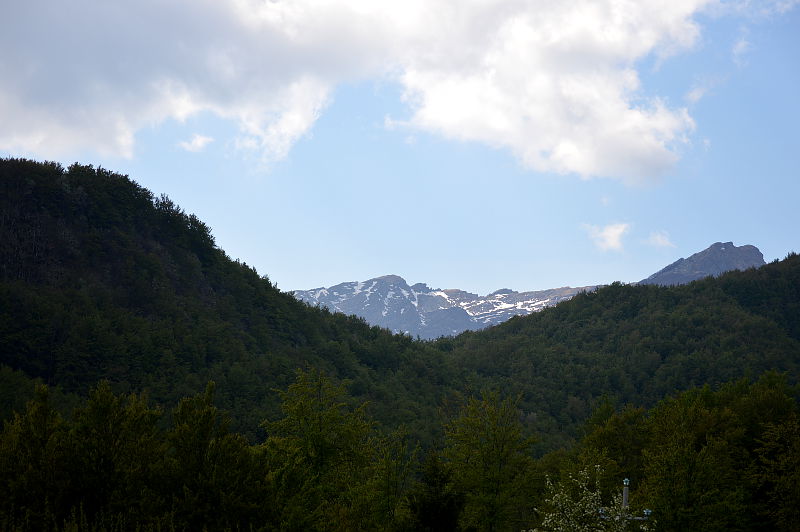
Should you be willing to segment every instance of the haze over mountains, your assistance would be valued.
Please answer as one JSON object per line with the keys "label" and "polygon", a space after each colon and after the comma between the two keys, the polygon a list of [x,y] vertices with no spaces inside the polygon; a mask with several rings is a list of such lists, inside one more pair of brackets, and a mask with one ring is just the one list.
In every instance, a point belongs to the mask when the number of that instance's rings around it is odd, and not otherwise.
{"label": "haze over mountains", "polygon": [[[483,296],[457,289],[433,289],[422,282],[409,286],[405,279],[396,275],[388,275],[358,282],[344,282],[330,287],[294,291],[295,297],[310,304],[325,307],[332,311],[360,316],[373,325],[377,325],[398,333],[406,333],[424,339],[429,339],[458,334],[466,330],[477,330],[504,322],[513,316],[529,314],[557,304],[581,292],[594,290],[597,286],[563,287],[537,291],[518,292],[504,288]],[[740,270],[765,265],[762,253],[753,245],[736,246],[731,242],[718,242],[686,259],[680,259],[641,281],[639,284],[678,285],[733,270]]]}

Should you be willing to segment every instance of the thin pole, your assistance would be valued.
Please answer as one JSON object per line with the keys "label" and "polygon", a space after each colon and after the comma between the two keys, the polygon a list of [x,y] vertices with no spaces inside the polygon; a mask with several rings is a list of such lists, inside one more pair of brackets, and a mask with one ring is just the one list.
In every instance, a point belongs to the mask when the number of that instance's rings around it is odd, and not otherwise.
{"label": "thin pole", "polygon": [[629,505],[628,500],[629,502],[629,486],[630,480],[626,477],[623,481],[623,498],[622,505],[624,509],[627,509]]}

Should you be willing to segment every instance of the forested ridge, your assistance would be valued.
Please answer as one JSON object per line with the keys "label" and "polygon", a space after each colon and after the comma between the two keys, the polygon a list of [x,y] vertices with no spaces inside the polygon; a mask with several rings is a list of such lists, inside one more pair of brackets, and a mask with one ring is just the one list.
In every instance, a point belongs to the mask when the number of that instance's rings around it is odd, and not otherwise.
{"label": "forested ridge", "polygon": [[[361,319],[326,312],[300,303],[245,264],[230,259],[215,244],[208,227],[194,216],[185,213],[166,196],[157,197],[126,177],[104,170],[75,164],[65,171],[59,165],[19,160],[3,160],[0,169],[2,216],[0,220],[0,362],[69,393],[84,394],[101,379],[108,379],[118,391],[147,390],[158,403],[171,404],[204,388],[209,379],[217,382],[219,404],[233,413],[233,427],[254,437],[261,419],[277,413],[278,398],[272,388],[288,386],[297,367],[314,366],[351,381],[355,395],[372,399],[377,410],[384,395],[427,398],[412,405],[426,411],[404,411],[393,404],[390,415],[404,421],[434,418],[439,396],[427,389],[417,370],[447,374],[438,368],[446,363],[440,351],[368,325]],[[408,361],[425,360],[425,368]]]}
{"label": "forested ridge", "polygon": [[[611,510],[621,475],[634,479],[634,497],[653,508],[658,528],[712,530],[792,529],[800,487],[798,475],[797,380],[800,349],[800,259],[795,255],[763,267],[672,288],[615,284],[487,330],[425,343],[370,326],[362,320],[310,307],[279,291],[267,278],[217,248],[208,226],[164,196],[156,196],[125,176],[87,166],[0,159],[0,412],[6,422],[0,445],[2,525],[5,529],[199,529],[460,529],[499,530],[558,526],[586,494],[599,497]],[[592,511],[580,518],[589,526],[610,527]]]}
{"label": "forested ridge", "polygon": [[800,370],[800,257],[792,253],[786,260],[743,272],[735,271],[722,276],[673,287],[613,284],[591,293],[585,293],[528,318],[518,317],[481,333],[470,332],[439,342],[455,352],[466,380],[491,381],[495,387],[524,395],[523,405],[548,404],[551,416],[538,422],[552,425],[553,433],[574,434],[569,428],[582,423],[592,411],[596,397],[606,395],[619,404],[651,405],[666,396],[693,386],[718,385],[743,377],[755,378],[769,369],[786,371],[795,383]]}

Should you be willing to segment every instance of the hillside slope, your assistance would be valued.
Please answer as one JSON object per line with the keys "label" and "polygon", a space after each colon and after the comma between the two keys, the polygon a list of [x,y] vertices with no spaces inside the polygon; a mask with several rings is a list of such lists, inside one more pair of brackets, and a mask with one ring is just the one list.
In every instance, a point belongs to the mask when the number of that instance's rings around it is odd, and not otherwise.
{"label": "hillside slope", "polygon": [[[252,433],[263,419],[277,412],[278,398],[273,389],[293,381],[295,368],[314,365],[339,378],[351,380],[355,396],[373,401],[377,419],[392,423],[424,424],[434,417],[440,391],[419,378],[412,363],[424,353],[425,371],[439,366],[442,357],[438,351],[367,324],[362,320],[313,308],[280,291],[248,265],[232,260],[216,246],[208,228],[194,216],[186,214],[166,196],[157,197],[125,176],[76,164],[65,170],[58,165],[11,159],[0,163],[0,363],[71,392],[84,393],[100,379],[110,379],[121,391],[145,389],[157,402],[169,404],[203,389],[209,378],[217,382],[220,405],[234,412],[234,429]],[[376,399],[383,396],[418,397],[408,409]]]}
{"label": "hillside slope", "polygon": [[800,371],[800,256],[791,253],[785,260],[750,270],[733,272],[681,286],[624,285],[617,283],[579,296],[531,316],[514,318],[499,326],[476,333],[465,333],[456,338],[439,340],[440,347],[456,354],[463,378],[481,376],[510,393],[523,393],[523,403],[549,413],[552,417],[537,422],[549,425],[548,431],[556,433],[578,425],[591,413],[598,397],[604,394],[619,404],[651,405],[664,397],[690,387],[708,384],[713,386],[742,377],[754,377],[770,369],[787,372],[794,383]]}
{"label": "hillside slope", "polygon": [[795,255],[756,270],[731,273],[677,287],[610,285],[529,316],[513,318],[499,326],[433,342],[419,342],[366,324],[363,320],[311,307],[280,291],[248,265],[233,261],[215,245],[208,227],[165,197],[157,197],[123,175],[76,164],[66,170],[55,164],[10,159],[0,160],[0,381],[6,413],[13,398],[31,394],[26,379],[38,378],[68,393],[84,394],[100,379],[109,379],[118,392],[146,390],[158,404],[170,404],[201,391],[210,378],[217,383],[217,402],[231,413],[233,429],[259,440],[261,420],[276,417],[279,399],[274,389],[288,386],[297,367],[315,366],[338,379],[346,379],[355,401],[369,401],[370,414],[388,428],[405,424],[415,436],[430,443],[454,405],[487,389],[497,389],[505,396],[519,394],[527,430],[539,435],[538,453],[569,445],[603,397],[622,403],[653,405],[664,396],[694,385],[723,383],[743,376],[754,378],[770,368],[788,373],[793,383],[800,371],[800,259]]}

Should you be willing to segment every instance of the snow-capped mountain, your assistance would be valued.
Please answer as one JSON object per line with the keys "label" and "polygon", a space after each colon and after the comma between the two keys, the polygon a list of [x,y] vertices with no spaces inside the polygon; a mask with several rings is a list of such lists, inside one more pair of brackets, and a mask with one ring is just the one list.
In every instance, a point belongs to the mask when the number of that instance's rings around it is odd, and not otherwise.
{"label": "snow-capped mountain", "polygon": [[[331,311],[358,315],[371,324],[425,339],[429,339],[458,334],[466,330],[475,330],[501,323],[516,315],[526,315],[569,299],[581,291],[592,291],[596,286],[558,288],[539,291],[518,292],[508,289],[502,289],[483,296],[456,289],[433,289],[422,283],[409,286],[403,278],[396,275],[389,275],[358,282],[346,282],[327,288],[294,291],[295,297],[310,304],[326,307]],[[718,275],[727,271],[764,265],[763,256],[756,246],[748,245],[737,247],[730,242],[718,243],[686,259],[680,259],[640,282],[640,284],[682,284],[711,275]]]}
{"label": "snow-capped mountain", "polygon": [[483,296],[456,289],[434,289],[421,282],[410,287],[403,278],[396,275],[388,275],[359,282],[346,282],[327,288],[294,291],[294,297],[311,304],[326,307],[330,310],[361,316],[370,324],[428,339],[457,334],[466,330],[475,330],[500,323],[513,316],[529,314],[570,298],[581,291],[594,289],[594,286],[577,288],[565,287],[540,291],[524,292],[502,289]]}

